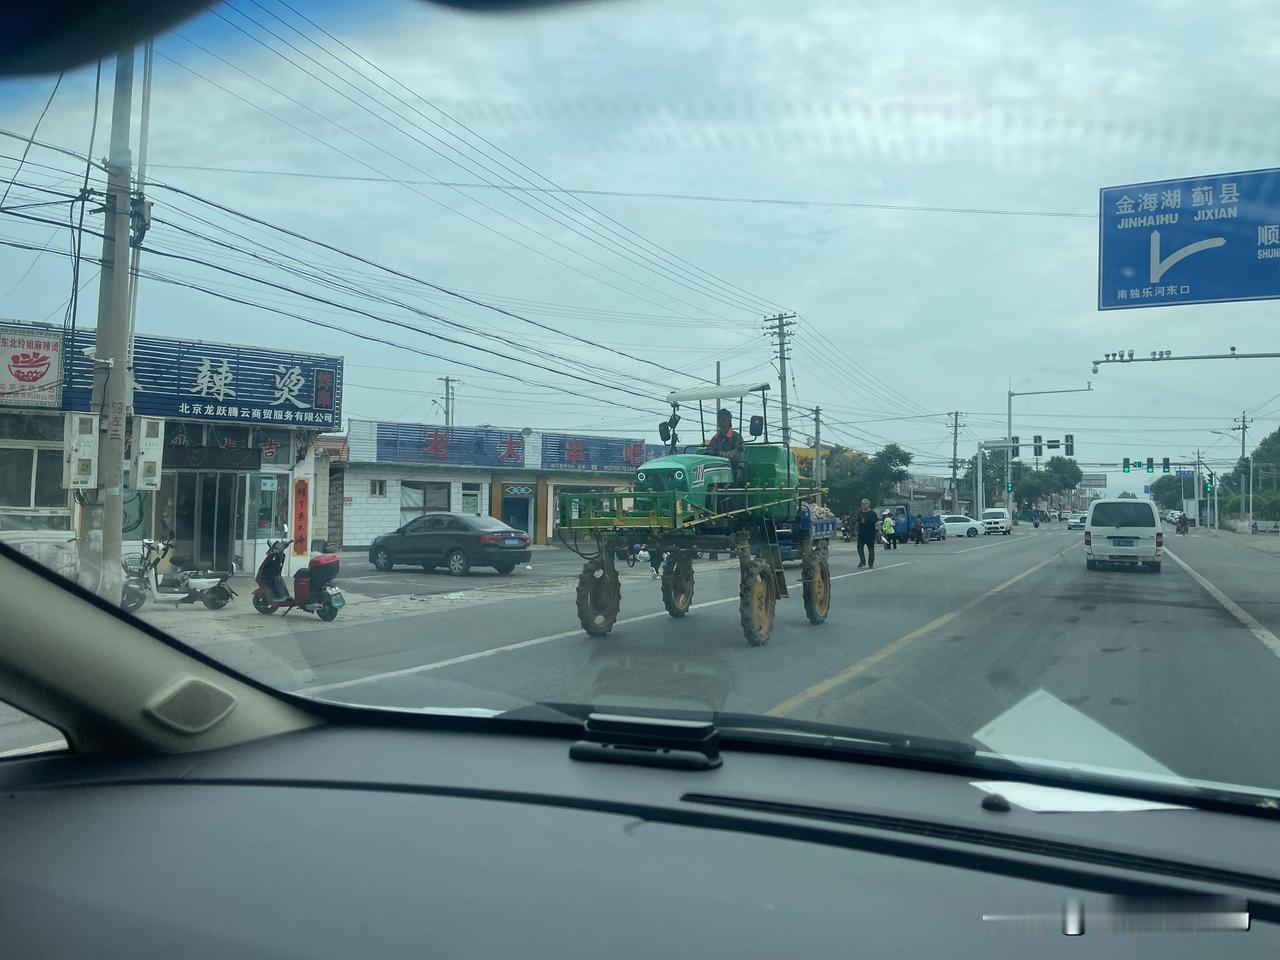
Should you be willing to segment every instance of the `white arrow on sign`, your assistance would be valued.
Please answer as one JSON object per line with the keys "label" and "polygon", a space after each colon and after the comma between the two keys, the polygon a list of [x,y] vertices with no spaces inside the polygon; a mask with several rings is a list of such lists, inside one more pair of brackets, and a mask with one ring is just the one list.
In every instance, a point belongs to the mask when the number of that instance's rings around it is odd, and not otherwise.
{"label": "white arrow on sign", "polygon": [[1195,253],[1225,245],[1226,239],[1222,237],[1207,238],[1189,244],[1173,252],[1165,259],[1160,259],[1160,234],[1158,230],[1153,230],[1150,237],[1150,283],[1157,283],[1172,266]]}

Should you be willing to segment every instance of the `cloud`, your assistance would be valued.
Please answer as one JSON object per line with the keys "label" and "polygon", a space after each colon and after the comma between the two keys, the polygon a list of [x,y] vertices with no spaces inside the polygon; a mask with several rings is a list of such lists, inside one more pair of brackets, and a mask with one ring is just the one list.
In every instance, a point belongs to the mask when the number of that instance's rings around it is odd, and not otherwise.
{"label": "cloud", "polygon": [[[1267,96],[1273,14],[1266,5],[1235,4],[1218,13],[1165,1],[1111,11],[1046,3],[796,4],[636,0],[489,19],[388,1],[353,14],[335,7],[312,15],[360,52],[502,149],[563,185],[588,188],[1076,212],[1093,210],[1101,185],[1270,164],[1278,123]],[[1265,303],[1100,314],[1096,310],[1096,224],[1084,220],[589,198],[591,205],[658,245],[648,245],[566,197],[206,173],[153,166],[154,176],[420,276],[520,302],[565,337],[429,293],[155,190],[159,213],[199,229],[176,206],[323,265],[322,279],[355,270],[371,289],[565,357],[566,368],[607,367],[609,380],[653,391],[681,378],[585,345],[587,337],[666,366],[710,377],[719,346],[728,370],[768,372],[769,343],[746,349],[771,301],[791,308],[839,349],[798,340],[792,362],[805,400],[894,413],[949,410],[1002,411],[1005,383],[1073,386],[1087,378],[1092,357],[1115,347],[1196,351],[1262,344],[1272,328]],[[171,35],[157,49],[227,88],[223,91],[162,59],[157,65],[149,154],[151,162],[493,182],[533,175],[492,148],[459,166],[445,117],[396,88],[401,104],[362,80],[359,93],[342,83],[343,69],[251,5],[219,7],[226,19],[279,46],[234,12],[239,7],[327,65],[327,71],[285,50],[325,82],[311,78],[211,14],[180,29],[238,70]],[[151,285],[143,289],[140,329],[345,353],[353,363],[393,368],[351,380],[426,391],[451,367],[184,292]],[[1039,408],[1091,416],[1233,410],[1268,395],[1268,370],[1186,365],[1178,374],[1106,369],[1094,392]],[[540,409],[547,426],[596,422],[640,434],[650,419],[559,396],[517,397],[497,391],[532,389],[463,370],[460,417],[478,422],[524,422]],[[69,76],[42,135],[80,150],[87,141],[92,71]],[[0,311],[37,318],[66,297],[66,262],[46,259]],[[428,399],[352,388],[350,409],[380,416],[430,417]],[[159,227],[152,240],[285,282],[280,271]],[[513,373],[519,366],[347,315],[345,324]],[[6,128],[28,124],[49,85],[23,81],[0,89]],[[941,421],[870,425],[927,451],[950,438]],[[156,260],[153,266],[254,292],[248,282]],[[259,290],[254,296],[332,321],[326,307]],[[1076,431],[1083,460],[1115,454],[1081,428]],[[20,275],[31,255],[1,251],[0,273]],[[382,303],[376,309],[425,327],[430,322]],[[529,300],[607,311],[596,318]],[[855,361],[892,387],[884,390],[855,373]],[[103,111],[95,153],[104,152],[109,111]],[[379,119],[398,111],[399,133]]]}

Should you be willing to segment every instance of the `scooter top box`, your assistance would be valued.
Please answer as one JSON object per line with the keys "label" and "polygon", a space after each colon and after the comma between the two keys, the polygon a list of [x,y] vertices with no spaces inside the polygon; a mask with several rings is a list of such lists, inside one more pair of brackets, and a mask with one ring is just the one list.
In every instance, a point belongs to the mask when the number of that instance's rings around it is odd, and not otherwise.
{"label": "scooter top box", "polygon": [[309,567],[313,569],[324,569],[334,575],[338,574],[340,566],[340,559],[338,555],[329,553],[331,554],[322,554],[311,558],[309,562]]}

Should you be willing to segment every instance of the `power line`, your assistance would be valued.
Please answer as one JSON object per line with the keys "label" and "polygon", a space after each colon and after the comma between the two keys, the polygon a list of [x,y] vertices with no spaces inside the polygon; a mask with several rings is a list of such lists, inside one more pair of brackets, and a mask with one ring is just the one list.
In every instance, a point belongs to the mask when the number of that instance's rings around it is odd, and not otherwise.
{"label": "power line", "polygon": [[[497,208],[468,195],[463,190],[455,190],[459,195],[549,242],[633,283],[651,290],[674,301],[696,309],[695,305],[665,292],[641,280],[635,279],[605,263],[580,251]],[[564,267],[628,295],[663,309],[665,305],[625,289],[590,272],[574,266],[495,228],[410,186],[412,192],[438,206]],[[359,164],[382,174],[376,167],[286,120],[169,56],[157,53],[167,61],[216,87],[229,95]],[[394,153],[276,88],[270,88],[273,92],[398,162],[429,176],[431,175],[413,162]],[[258,84],[266,85],[264,81],[199,43],[176,31],[172,34]],[[275,54],[290,63],[288,58],[273,49]]]}
{"label": "power line", "polygon": [[[670,373],[684,374],[666,365],[645,359],[588,338],[569,335],[551,325],[537,321],[515,312],[477,299],[461,292],[415,276],[288,228],[264,220],[185,190],[153,180],[152,185],[164,188],[224,212],[371,267],[388,274],[547,331],[578,340],[591,346]],[[713,382],[701,377],[694,377],[708,383]]]}
{"label": "power line", "polygon": [[[558,218],[558,211],[542,196],[533,193],[532,197],[546,209],[535,207],[521,196],[516,184],[487,164],[470,156],[343,77],[337,77],[358,93],[469,163],[478,163],[486,172],[502,181],[497,183],[436,149],[342,92],[215,11],[215,15],[321,84],[358,106],[399,133],[408,137],[446,161],[480,178],[486,186],[503,191],[526,207],[598,245],[612,244],[612,252],[641,267],[702,295],[718,299],[736,308],[755,311],[759,308],[743,302],[735,294],[726,299],[725,294],[709,288],[699,279],[692,285],[671,273],[649,254],[630,241],[624,241],[646,261],[637,260],[609,234],[617,235],[610,227],[602,234],[593,223],[583,223],[577,212],[559,197],[553,197],[573,220],[570,224]],[[422,113],[398,95],[365,76],[292,25],[283,20],[254,0],[249,1],[341,64],[445,133],[472,149],[471,145],[438,122]],[[242,10],[230,5],[236,13],[322,70],[328,69],[314,58]],[[587,236],[573,224],[586,227],[597,239]],[[495,162],[505,170],[516,173],[500,161]],[[486,161],[495,159],[479,151]]]}
{"label": "power line", "polygon": [[804,207],[881,210],[902,212],[992,216],[1097,219],[1097,213],[999,208],[961,207],[815,199],[798,199],[721,195],[712,195],[569,187],[512,186],[502,187],[479,181],[412,180],[403,178],[359,176],[276,169],[264,169],[193,164],[153,164],[158,167],[216,173],[255,176],[271,176],[328,181],[412,185],[467,189],[488,189],[517,190],[534,193],[562,194],[576,197],[593,196],[635,199]]}
{"label": "power line", "polygon": [[[599,396],[582,393],[568,388],[529,379],[518,374],[508,373],[427,351],[421,348],[323,321],[210,288],[201,284],[178,279],[154,270],[142,270],[140,275],[158,282],[193,290],[221,299],[295,319],[311,325],[348,335],[369,342],[378,343],[458,366],[464,367],[528,385],[574,396],[596,403],[603,403],[651,416],[655,415],[653,408],[645,408]],[[625,388],[604,384],[552,370],[551,372],[571,377],[596,386],[633,394],[643,399],[648,397]],[[413,330],[418,328],[353,308],[347,308],[352,312],[362,313],[383,322]],[[0,239],[0,245],[29,250],[38,250],[36,246],[18,241]],[[192,259],[175,255],[150,247],[143,247],[144,251],[158,256],[186,260]],[[89,262],[100,263],[99,258],[83,257]],[[71,257],[70,253],[57,252],[58,256]],[[494,351],[484,351],[500,357]],[[312,298],[324,302],[325,298]]]}
{"label": "power line", "polygon": [[63,79],[63,74],[61,71],[56,79],[52,90],[42,110],[37,119],[30,135],[25,140],[21,158],[13,175],[6,186],[3,195],[0,195],[0,208],[3,207],[14,181],[20,172],[37,134],[40,126],[50,107]]}
{"label": "power line", "polygon": [[[558,184],[529,166],[396,78],[329,32],[284,0],[280,4],[308,24],[450,122],[549,186],[548,192],[565,192]],[[652,241],[595,207],[574,196],[580,207],[611,223],[650,247],[672,258],[723,287],[733,290],[762,305],[765,312],[785,309],[782,305],[761,297],[696,265],[687,259]],[[518,173],[501,161],[494,159],[504,168],[532,185],[534,181]],[[449,134],[461,142],[467,142],[450,129]],[[467,145],[488,157],[484,149]],[[251,0],[256,7],[266,10],[257,0]],[[322,45],[308,37],[316,47],[325,49]],[[280,23],[286,23],[283,19],[271,13]],[[329,55],[342,62],[340,58],[326,50]],[[300,36],[305,34],[290,25]]]}

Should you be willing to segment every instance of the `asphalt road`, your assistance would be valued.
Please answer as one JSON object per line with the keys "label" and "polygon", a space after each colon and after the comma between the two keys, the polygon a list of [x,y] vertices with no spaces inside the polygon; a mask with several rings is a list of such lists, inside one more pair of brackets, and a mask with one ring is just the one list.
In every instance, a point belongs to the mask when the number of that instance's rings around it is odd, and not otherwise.
{"label": "asphalt road", "polygon": [[[1274,597],[1280,554],[1253,548],[1245,536],[1171,535],[1163,571],[1085,570],[1081,532],[1020,526],[1012,537],[963,539],[880,552],[875,569],[859,569],[852,546],[834,545],[832,611],[825,625],[809,625],[800,598],[798,563],[787,566],[793,597],[779,601],[774,635],[765,647],[747,646],[738,622],[738,572],[734,561],[698,562],[693,610],[677,621],[666,614],[646,563],[624,572],[621,617],[609,637],[590,639],[577,626],[573,593],[580,561],[561,553],[535,553],[534,570],[456,578],[411,570],[364,574],[388,581],[383,589],[424,594],[421,613],[253,638],[274,669],[266,681],[328,699],[381,706],[507,709],[537,701],[679,706],[777,715],[973,742],[1006,753],[1278,788],[1280,775],[1274,744],[1280,733],[1280,604]],[[368,581],[348,563],[342,580],[351,590],[369,592]]]}
{"label": "asphalt road", "polygon": [[[1002,752],[1163,772],[1200,779],[1280,786],[1272,742],[1280,730],[1280,644],[1265,639],[1280,630],[1280,608],[1269,597],[1280,560],[1231,535],[1170,538],[1171,551],[1258,626],[1252,631],[1182,565],[1167,558],[1162,573],[1084,569],[1080,532],[1020,526],[1014,535],[881,550],[876,568],[858,570],[852,547],[837,543],[832,556],[833,602],[828,622],[816,627],[806,621],[798,590],[778,604],[777,624],[768,646],[747,647],[738,624],[736,564],[700,562],[692,612],[678,621],[667,616],[645,564],[624,573],[621,619],[608,638],[590,639],[578,627],[572,600],[578,562],[563,555],[535,559],[536,576],[454,578],[425,575],[454,588],[424,614],[257,641],[299,673],[295,688],[329,699],[398,707],[441,706],[505,709],[540,700],[681,706],[779,715],[977,742]],[[799,581],[799,565],[788,565],[790,580]]]}

